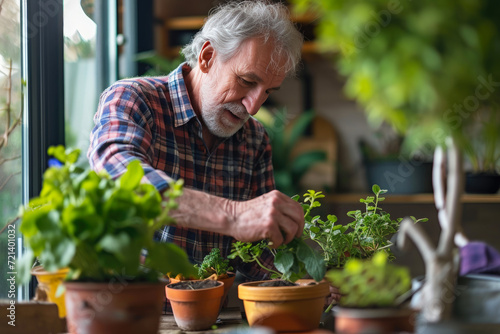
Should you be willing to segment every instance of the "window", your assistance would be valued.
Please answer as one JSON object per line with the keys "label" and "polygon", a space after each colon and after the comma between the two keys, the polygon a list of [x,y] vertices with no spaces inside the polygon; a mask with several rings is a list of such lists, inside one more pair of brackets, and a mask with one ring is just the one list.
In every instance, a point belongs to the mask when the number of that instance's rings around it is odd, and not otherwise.
{"label": "window", "polygon": [[[0,141],[0,231],[10,221],[15,219],[20,205],[39,193],[42,186],[42,176],[48,164],[47,148],[53,145],[66,144],[86,151],[92,123],[92,117],[96,110],[98,96],[102,90],[117,79],[116,29],[117,23],[117,9],[115,1],[45,0],[0,0],[0,134],[2,138],[8,137],[8,141]],[[0,234],[0,298],[21,300],[29,298],[28,287],[15,287],[15,294],[8,279],[15,271],[15,262],[22,251],[22,242],[16,222],[15,229],[8,227]],[[5,130],[9,135],[3,137]],[[98,26],[106,28],[98,30]]]}
{"label": "window", "polygon": [[66,0],[64,4],[64,79],[65,113],[65,138],[67,147],[79,148],[84,156],[89,144],[89,136],[93,126],[92,117],[96,110],[98,101],[98,94],[96,84],[96,40],[97,26],[94,20],[94,7],[92,1]]}
{"label": "window", "polygon": [[0,235],[0,252],[1,256],[0,263],[0,298],[10,298],[14,295],[17,296],[17,292],[12,290],[8,279],[15,270],[15,257],[19,252],[18,237],[13,224],[11,228],[4,225],[13,220],[16,216],[22,200],[22,158],[20,153],[22,146],[22,123],[21,64],[20,17],[20,0],[5,0],[0,2],[0,143],[0,227],[3,231]]}

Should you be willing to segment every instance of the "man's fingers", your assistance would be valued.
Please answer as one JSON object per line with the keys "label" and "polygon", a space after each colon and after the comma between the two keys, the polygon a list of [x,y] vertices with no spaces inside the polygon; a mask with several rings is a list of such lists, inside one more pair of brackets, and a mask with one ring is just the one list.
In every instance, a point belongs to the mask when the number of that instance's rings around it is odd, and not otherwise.
{"label": "man's fingers", "polygon": [[284,243],[288,243],[290,242],[297,236],[297,232],[302,232],[299,228],[296,222],[292,221],[287,217],[283,217],[285,218],[281,221],[283,222],[280,226],[281,231],[284,238]]}
{"label": "man's fingers", "polygon": [[305,223],[303,210],[300,204],[288,197],[289,196],[283,195],[285,196],[284,200],[286,204],[281,207],[281,213],[285,216],[283,221],[284,223],[280,224],[287,234],[287,242],[289,242],[295,237],[301,237]]}
{"label": "man's fingers", "polygon": [[271,248],[276,248],[280,246],[284,242],[284,238],[280,229],[275,225],[274,226],[269,233],[270,235],[266,238],[272,242]]}

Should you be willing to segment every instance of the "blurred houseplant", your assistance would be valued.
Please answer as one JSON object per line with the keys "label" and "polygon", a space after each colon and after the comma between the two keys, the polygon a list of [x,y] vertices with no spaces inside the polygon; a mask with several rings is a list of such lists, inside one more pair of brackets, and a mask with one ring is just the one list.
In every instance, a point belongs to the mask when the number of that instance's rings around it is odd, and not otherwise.
{"label": "blurred houseplant", "polygon": [[311,167],[316,163],[326,160],[326,152],[320,149],[303,152],[295,157],[293,150],[299,140],[306,135],[308,129],[315,115],[311,110],[300,114],[292,122],[288,122],[286,108],[279,109],[274,113],[263,107],[259,111],[255,116],[264,126],[269,136],[273,152],[272,160],[274,172],[274,176],[277,189],[290,196],[296,195],[302,191],[299,185],[300,180]]}
{"label": "blurred houseplant", "polygon": [[[159,281],[162,272],[182,272],[188,275],[194,271],[184,252],[175,245],[154,243],[153,234],[160,226],[174,222],[169,216],[169,210],[176,207],[175,199],[182,194],[182,181],[174,182],[162,196],[153,185],[140,183],[144,172],[138,160],[130,162],[125,173],[113,181],[106,172],[98,173],[80,168],[76,165],[80,150],[65,150],[63,146],[49,148],[48,153],[61,162],[62,166],[49,167],[44,174],[43,186],[39,196],[32,199],[22,210],[20,231],[24,235],[27,252],[19,262],[21,272],[20,279],[25,282],[29,279],[29,270],[34,258],[38,258],[48,273],[65,268],[69,269],[65,285],[66,302],[69,330],[76,333],[90,332],[95,333],[107,333],[119,330],[123,333],[140,332],[157,333],[165,289]],[[140,254],[144,248],[149,251],[144,266],[140,262]],[[106,302],[96,296],[103,294],[107,295]]]}
{"label": "blurred houseplant", "polygon": [[312,11],[318,15],[317,38],[322,49],[337,52],[336,66],[346,78],[345,92],[365,108],[369,119],[376,124],[386,121],[405,136],[414,147],[427,152],[434,151],[433,184],[435,201],[442,230],[438,247],[433,249],[427,235],[409,222],[402,225],[411,237],[419,240],[419,250],[426,253],[427,280],[422,291],[423,316],[427,322],[434,323],[450,318],[453,304],[440,301],[438,307],[433,304],[436,292],[453,294],[458,267],[453,262],[455,243],[462,234],[459,223],[461,208],[460,196],[463,191],[463,144],[468,137],[464,128],[474,115],[499,103],[500,97],[498,93],[500,66],[498,59],[500,52],[500,3],[494,0],[466,1],[445,0],[437,2],[430,0],[409,2],[374,0],[370,1],[360,0],[291,0],[299,11]]}
{"label": "blurred houseplant", "polygon": [[500,101],[500,94],[494,93],[500,86],[499,78],[494,75],[500,72],[500,64],[497,59],[500,49],[500,22],[496,19],[500,13],[500,4],[493,0],[471,1],[459,1],[447,0],[436,2],[429,0],[414,2],[389,2],[381,0],[370,1],[358,0],[353,1],[337,0],[291,0],[297,11],[309,10],[318,14],[317,39],[321,50],[336,52],[336,66],[346,78],[345,93],[364,107],[370,121],[377,125],[387,121],[397,131],[405,135],[412,147],[430,150],[437,144],[442,144],[447,136],[459,137],[464,135],[463,127],[470,122],[470,117],[482,109]]}
{"label": "blurred houseplant", "polygon": [[343,270],[335,269],[327,272],[326,277],[332,284],[339,287],[342,296],[339,302],[339,306],[335,307],[336,318],[335,325],[335,331],[339,333],[362,333],[366,332],[381,333],[414,332],[412,315],[414,312],[403,303],[405,295],[411,288],[411,278],[408,268],[389,263],[387,253],[377,252],[369,259],[352,259],[348,260]]}
{"label": "blurred houseplant", "polygon": [[170,59],[162,56],[153,51],[146,51],[137,54],[135,60],[141,63],[148,65],[149,67],[143,75],[146,76],[161,76],[168,75],[172,71],[178,67],[181,63],[185,61],[184,56],[180,53],[178,57]]}
{"label": "blurred houseplant", "polygon": [[389,194],[401,194],[432,193],[432,157],[428,154],[424,155],[420,152],[412,153],[405,143],[405,139],[403,135],[397,133],[386,123],[384,123],[376,130],[374,139],[360,140],[359,145],[366,174],[367,183],[369,187],[374,184],[379,184],[382,188],[387,189]]}
{"label": "blurred houseplant", "polygon": [[475,120],[467,124],[465,128],[469,137],[462,143],[466,160],[470,165],[466,175],[465,191],[471,193],[497,193],[500,187],[500,109],[497,105],[486,110],[484,109],[479,113],[474,116]]}

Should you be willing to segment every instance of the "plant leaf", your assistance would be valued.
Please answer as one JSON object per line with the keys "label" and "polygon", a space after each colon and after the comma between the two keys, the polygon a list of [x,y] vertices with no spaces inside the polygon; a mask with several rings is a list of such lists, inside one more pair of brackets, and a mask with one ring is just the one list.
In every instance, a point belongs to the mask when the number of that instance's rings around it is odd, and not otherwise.
{"label": "plant leaf", "polygon": [[292,266],[294,262],[294,257],[292,253],[285,251],[278,251],[278,252],[275,257],[274,262],[276,269],[282,273],[287,273],[290,269]]}
{"label": "plant leaf", "polygon": [[146,259],[146,266],[158,271],[163,274],[171,273],[175,275],[180,273],[187,277],[196,276],[197,272],[193,265],[190,266],[187,255],[184,250],[172,243],[153,243],[148,249],[148,256]]}
{"label": "plant leaf", "polygon": [[324,278],[326,271],[326,267],[323,256],[314,250],[308,245],[303,241],[297,246],[297,258],[304,263],[306,270],[313,279],[318,282]]}
{"label": "plant leaf", "polygon": [[139,160],[133,160],[127,165],[127,170],[118,180],[119,187],[123,189],[132,190],[136,188],[140,183],[141,180],[144,175],[144,171],[141,165]]}

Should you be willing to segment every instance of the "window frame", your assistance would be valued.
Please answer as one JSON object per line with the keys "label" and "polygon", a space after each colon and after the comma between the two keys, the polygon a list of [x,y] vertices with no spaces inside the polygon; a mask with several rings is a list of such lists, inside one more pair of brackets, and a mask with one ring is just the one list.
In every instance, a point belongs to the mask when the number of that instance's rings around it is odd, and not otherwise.
{"label": "window frame", "polygon": [[[22,204],[28,203],[29,199],[39,194],[42,187],[42,176],[48,164],[47,149],[53,145],[65,145],[64,128],[64,88],[63,23],[63,1],[49,0],[21,0],[21,76],[24,83],[23,92],[22,160]],[[33,278],[30,284],[19,288],[18,299],[29,299],[33,297],[36,286],[36,282]],[[23,247],[19,247],[20,251],[24,251]]]}

